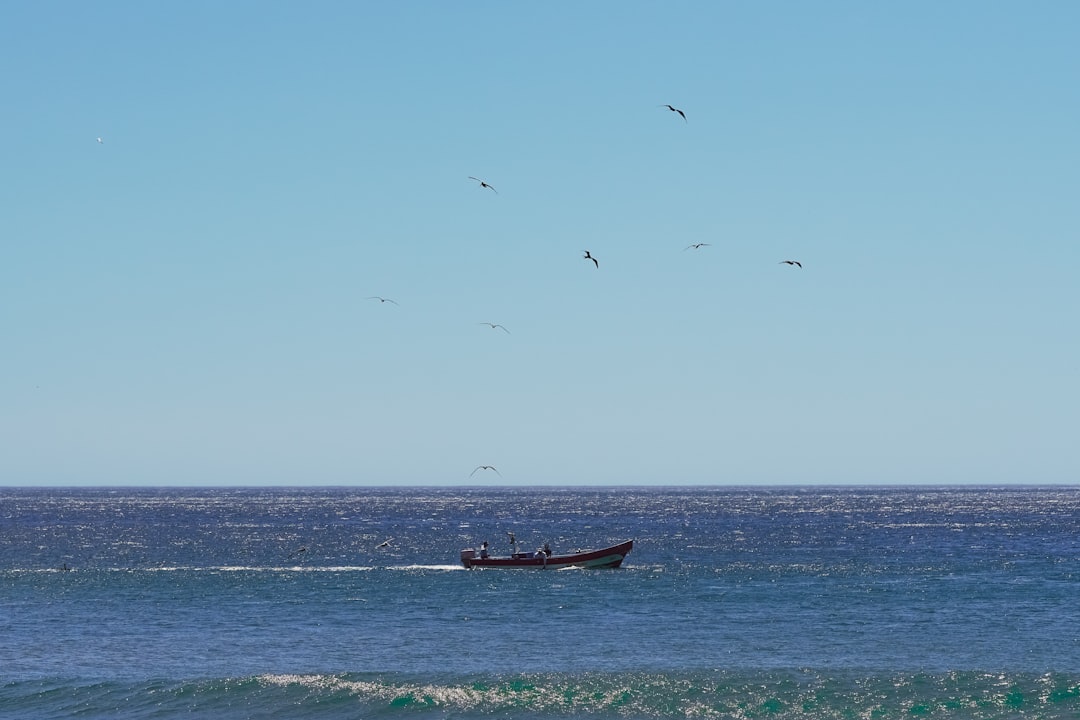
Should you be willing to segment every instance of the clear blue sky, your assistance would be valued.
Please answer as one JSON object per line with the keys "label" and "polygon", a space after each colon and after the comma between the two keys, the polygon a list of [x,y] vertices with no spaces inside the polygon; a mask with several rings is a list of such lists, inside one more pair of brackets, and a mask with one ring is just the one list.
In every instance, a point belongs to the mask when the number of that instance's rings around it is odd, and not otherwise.
{"label": "clear blue sky", "polygon": [[310,485],[908,483],[1080,483],[1080,142],[1080,4],[1069,2],[555,2],[14,2],[0,9],[0,485]]}

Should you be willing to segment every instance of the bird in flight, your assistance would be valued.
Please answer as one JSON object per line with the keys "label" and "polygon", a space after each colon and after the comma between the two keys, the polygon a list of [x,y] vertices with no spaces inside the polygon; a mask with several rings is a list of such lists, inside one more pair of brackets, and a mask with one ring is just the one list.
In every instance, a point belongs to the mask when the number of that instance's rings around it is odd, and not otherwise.
{"label": "bird in flight", "polygon": [[384,303],[389,302],[398,305],[400,304],[392,299],[388,298],[384,298],[379,296],[371,296],[365,299],[375,299],[380,301],[380,303]]}
{"label": "bird in flight", "polygon": [[595,265],[598,269],[598,262],[592,255],[591,257],[590,251],[586,250],[584,252],[584,259],[590,260],[594,262]]}
{"label": "bird in flight", "polygon": [[778,263],[779,264],[786,264],[794,266],[799,266],[797,267],[802,268],[801,262],[792,260],[785,260]]}
{"label": "bird in flight", "polygon": [[688,246],[683,250],[698,249],[705,246],[709,246],[709,243],[696,243]]}
{"label": "bird in flight", "polygon": [[306,546],[302,546],[289,555],[287,559],[292,559],[299,555],[307,552]]}
{"label": "bird in flight", "polygon": [[492,186],[484,181],[478,178],[469,175],[468,179],[474,180],[478,182],[481,188],[486,188],[490,189],[498,194],[496,189]]}
{"label": "bird in flight", "polygon": [[391,542],[393,538],[389,538],[377,546],[377,549],[385,548],[389,548],[391,544]]}
{"label": "bird in flight", "polygon": [[486,465],[480,465],[475,468],[470,475],[471,478],[477,471],[484,470],[492,470],[497,474],[501,476],[501,474],[494,466]]}
{"label": "bird in flight", "polygon": [[104,143],[104,141],[102,137],[96,137],[97,143],[102,144]]}
{"label": "bird in flight", "polygon": [[660,107],[667,107],[670,111],[678,113],[685,121],[687,121],[685,113],[681,110],[672,106],[669,103],[664,105],[660,105]]}
{"label": "bird in flight", "polygon": [[507,334],[511,334],[505,327],[500,324],[498,324],[487,322],[481,322],[480,324],[487,325],[491,327],[492,329],[499,328],[503,329]]}

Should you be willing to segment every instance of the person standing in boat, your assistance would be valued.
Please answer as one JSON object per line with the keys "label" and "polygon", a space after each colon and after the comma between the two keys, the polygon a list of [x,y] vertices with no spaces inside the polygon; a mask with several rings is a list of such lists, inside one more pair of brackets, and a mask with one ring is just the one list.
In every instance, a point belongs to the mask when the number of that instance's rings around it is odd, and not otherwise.
{"label": "person standing in boat", "polygon": [[481,546],[480,553],[480,558],[485,559],[489,557],[488,541],[484,540]]}

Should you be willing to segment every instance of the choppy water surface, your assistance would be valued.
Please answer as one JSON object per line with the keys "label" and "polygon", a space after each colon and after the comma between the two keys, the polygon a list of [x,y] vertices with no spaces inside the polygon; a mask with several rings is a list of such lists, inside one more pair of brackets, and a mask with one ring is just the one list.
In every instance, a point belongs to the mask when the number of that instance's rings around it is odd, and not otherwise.
{"label": "choppy water surface", "polygon": [[[1080,712],[1080,489],[1068,488],[651,489],[97,489],[0,491],[0,717],[291,717],[500,717],[1077,718]],[[504,551],[509,530],[529,549],[548,541],[557,552],[635,538],[636,547],[619,571],[465,571],[457,562],[458,550],[487,540]]]}

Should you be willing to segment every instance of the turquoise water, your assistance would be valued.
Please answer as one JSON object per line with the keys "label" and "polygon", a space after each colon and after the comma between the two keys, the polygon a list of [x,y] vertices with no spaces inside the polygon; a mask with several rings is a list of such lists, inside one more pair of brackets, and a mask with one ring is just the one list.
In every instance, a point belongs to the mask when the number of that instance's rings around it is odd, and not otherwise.
{"label": "turquoise water", "polygon": [[[102,489],[42,490],[0,489],[0,717],[427,718],[1080,718],[1080,490],[1074,488],[548,489]],[[556,552],[635,539],[635,549],[619,570],[464,571],[457,551],[487,539],[501,553],[509,530],[529,548],[549,542]]]}

